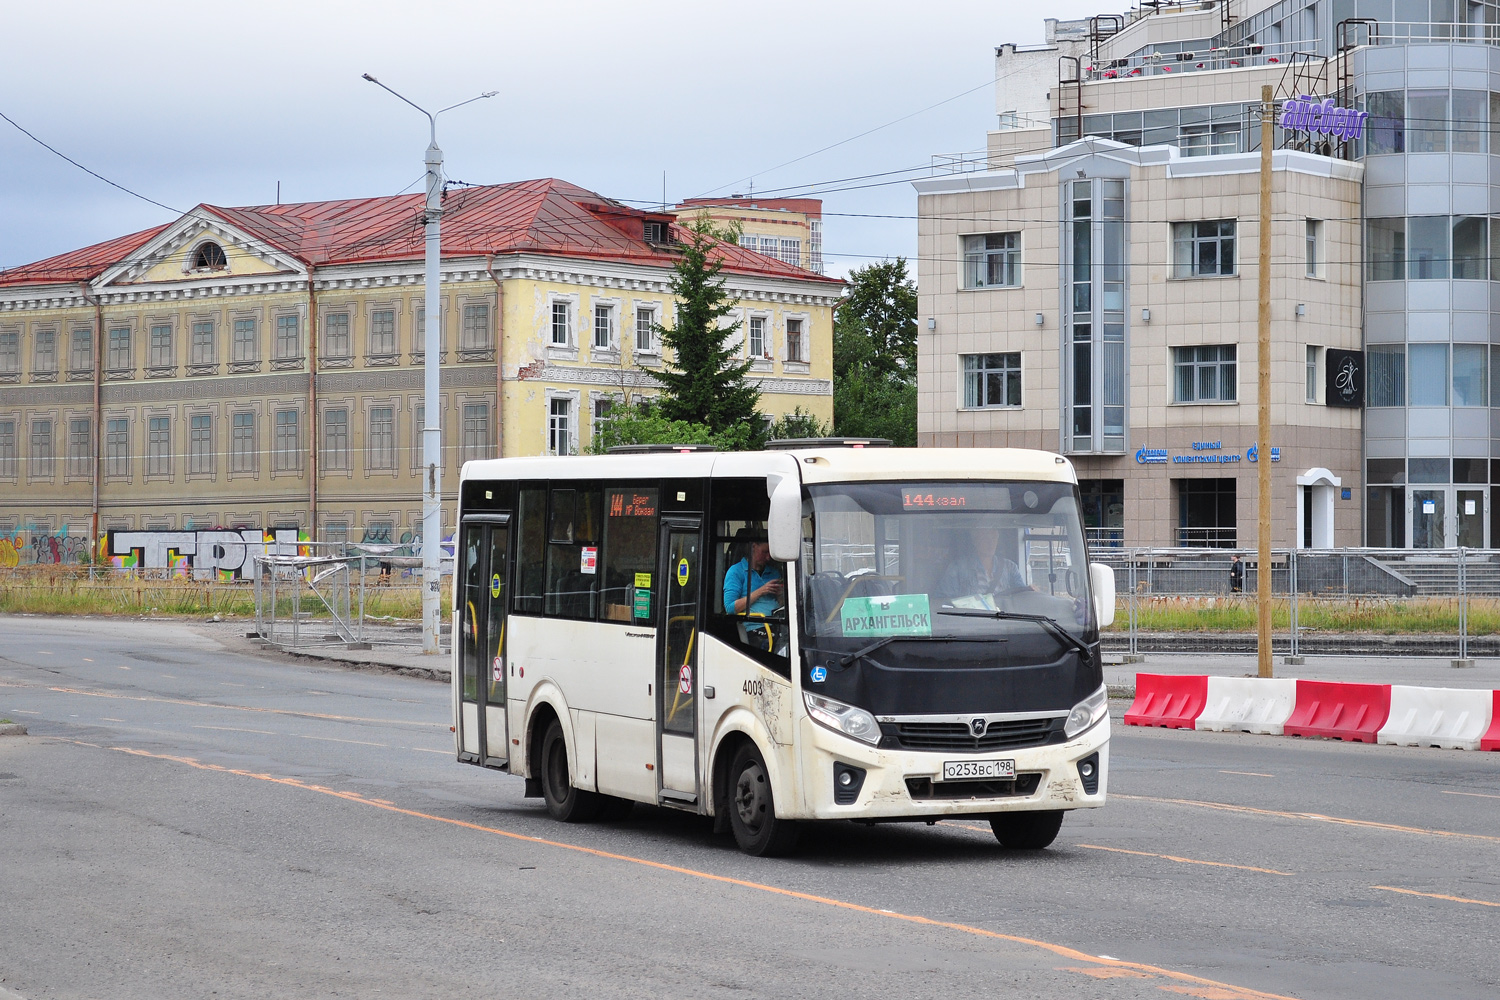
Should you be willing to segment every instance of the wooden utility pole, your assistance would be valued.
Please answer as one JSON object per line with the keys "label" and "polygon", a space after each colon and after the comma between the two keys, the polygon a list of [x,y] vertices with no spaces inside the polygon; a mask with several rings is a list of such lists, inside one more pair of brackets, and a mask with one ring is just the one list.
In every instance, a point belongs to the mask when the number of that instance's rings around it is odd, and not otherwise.
{"label": "wooden utility pole", "polygon": [[1271,208],[1273,117],[1272,87],[1266,84],[1262,89],[1262,111],[1259,208],[1258,367],[1257,417],[1258,529],[1257,577],[1258,675],[1263,678],[1273,677],[1272,644],[1271,488],[1272,447],[1270,437],[1271,365],[1270,361],[1271,259]]}

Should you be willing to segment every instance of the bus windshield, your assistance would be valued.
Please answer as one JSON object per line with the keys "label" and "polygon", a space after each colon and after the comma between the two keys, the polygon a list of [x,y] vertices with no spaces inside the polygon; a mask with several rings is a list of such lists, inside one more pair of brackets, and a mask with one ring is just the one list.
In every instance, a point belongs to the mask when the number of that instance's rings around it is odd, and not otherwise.
{"label": "bus windshield", "polygon": [[809,486],[804,511],[804,571],[802,575],[802,632],[810,645],[855,650],[888,637],[979,640],[1012,636],[1020,628],[1036,629],[1036,618],[1076,636],[1096,631],[1088,588],[1088,569],[1076,491],[1071,482],[959,482],[847,483]]}

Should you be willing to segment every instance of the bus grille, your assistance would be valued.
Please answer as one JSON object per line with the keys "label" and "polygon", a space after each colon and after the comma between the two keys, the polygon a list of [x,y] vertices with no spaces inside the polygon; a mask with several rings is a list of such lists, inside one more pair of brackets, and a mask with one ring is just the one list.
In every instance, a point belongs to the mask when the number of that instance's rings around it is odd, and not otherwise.
{"label": "bus grille", "polygon": [[992,722],[983,736],[974,737],[967,724],[960,722],[899,722],[894,725],[895,734],[902,748],[912,750],[969,753],[1010,750],[1042,745],[1052,741],[1054,734],[1061,735],[1063,718],[1034,718]]}
{"label": "bus grille", "polygon": [[930,799],[974,799],[1030,796],[1038,790],[1042,775],[1038,772],[1022,772],[1013,779],[999,779],[935,782],[930,777],[910,778],[905,779],[910,797],[915,800]]}

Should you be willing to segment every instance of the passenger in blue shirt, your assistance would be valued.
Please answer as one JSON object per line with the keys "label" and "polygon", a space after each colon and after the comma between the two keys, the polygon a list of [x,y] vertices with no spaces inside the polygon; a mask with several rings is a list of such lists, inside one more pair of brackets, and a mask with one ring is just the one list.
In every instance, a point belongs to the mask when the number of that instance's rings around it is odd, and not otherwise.
{"label": "passenger in blue shirt", "polygon": [[[734,615],[762,615],[768,617],[780,609],[785,586],[779,570],[769,560],[769,544],[764,541],[752,542],[749,554],[731,567],[724,580],[723,601],[726,613]],[[762,642],[767,634],[763,625],[747,622],[746,631]]]}

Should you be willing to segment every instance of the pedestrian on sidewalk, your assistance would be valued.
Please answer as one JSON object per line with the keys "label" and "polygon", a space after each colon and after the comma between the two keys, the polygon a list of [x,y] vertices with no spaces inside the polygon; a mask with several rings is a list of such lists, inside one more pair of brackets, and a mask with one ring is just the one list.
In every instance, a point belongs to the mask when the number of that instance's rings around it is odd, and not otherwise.
{"label": "pedestrian on sidewalk", "polygon": [[1243,593],[1244,585],[1245,566],[1239,555],[1235,554],[1232,558],[1230,569],[1230,589],[1232,593]]}

